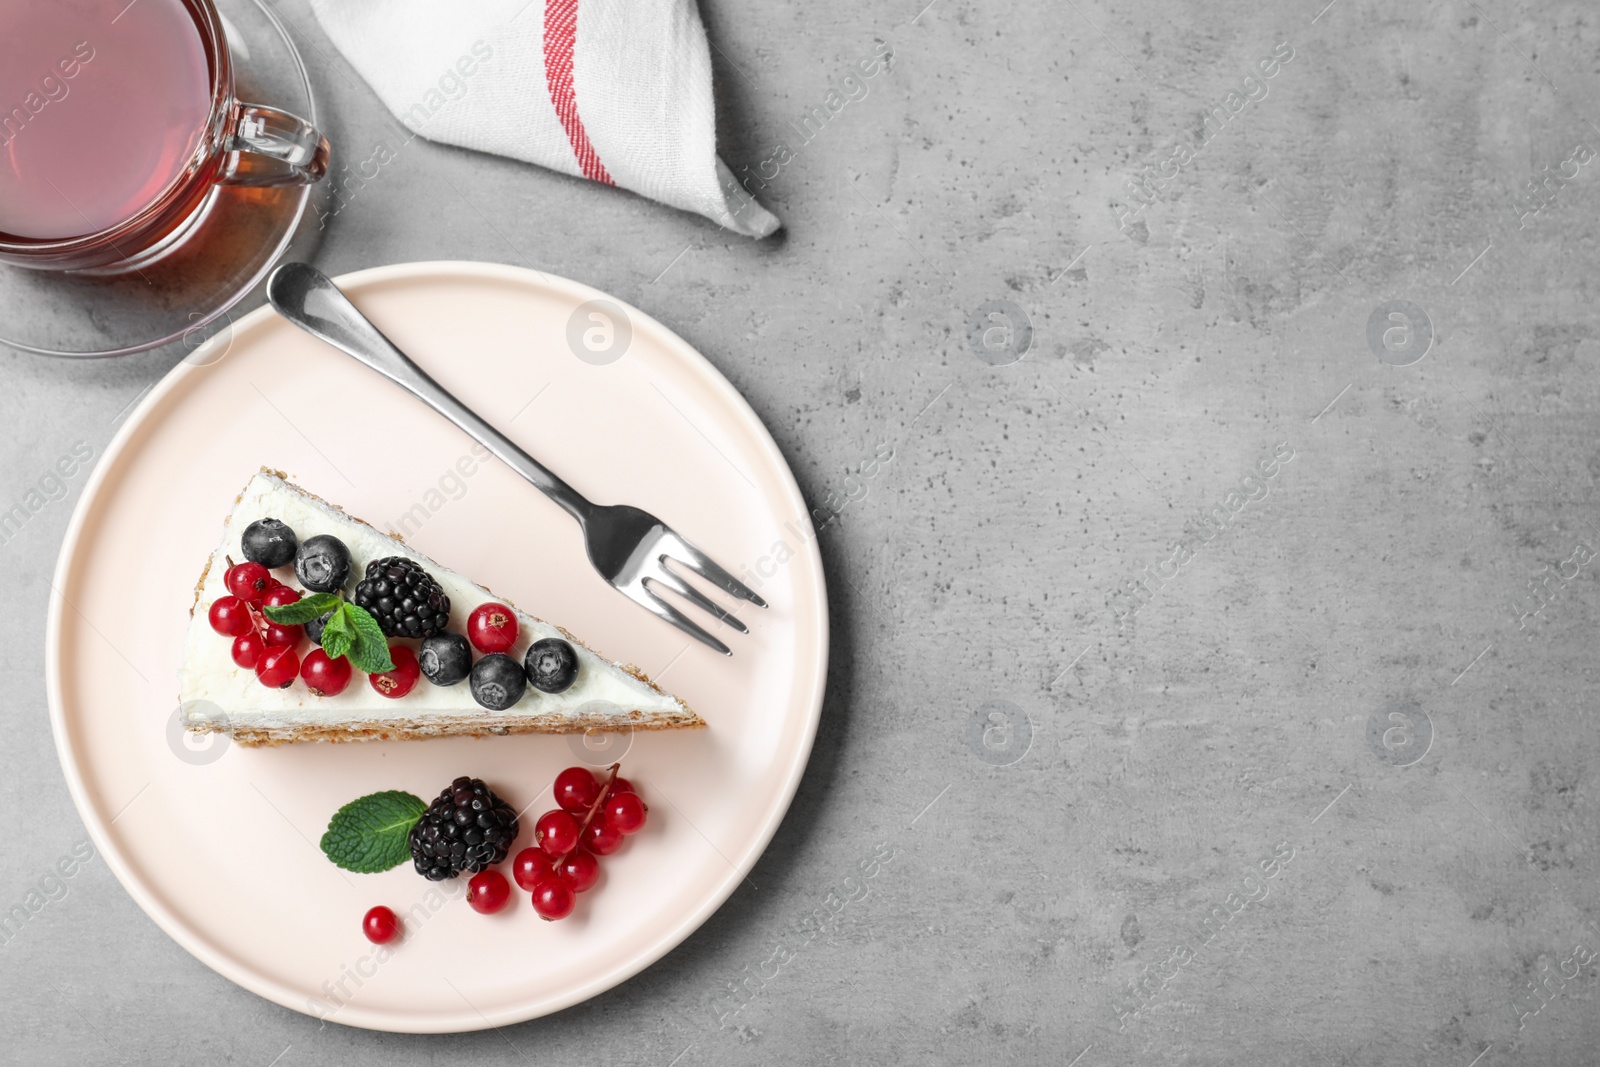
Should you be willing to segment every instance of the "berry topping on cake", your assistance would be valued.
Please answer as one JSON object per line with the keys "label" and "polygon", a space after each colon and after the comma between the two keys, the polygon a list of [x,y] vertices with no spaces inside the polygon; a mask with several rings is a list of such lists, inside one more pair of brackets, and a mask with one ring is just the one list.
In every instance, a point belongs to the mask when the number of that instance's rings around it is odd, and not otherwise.
{"label": "berry topping on cake", "polygon": [[351,552],[343,541],[329,533],[311,537],[299,545],[294,560],[296,577],[305,589],[315,592],[333,593],[343,587],[349,576],[352,564]]}
{"label": "berry topping on cake", "polygon": [[331,657],[320,647],[309,652],[302,663],[300,675],[309,690],[318,697],[336,696],[346,688],[352,679],[353,671],[349,661],[344,657]]}
{"label": "berry topping on cake", "polygon": [[299,658],[292,646],[269,646],[260,655],[255,664],[255,672],[261,683],[271,688],[287,688],[298,676],[300,667]]}
{"label": "berry topping on cake", "polygon": [[439,686],[449,686],[457,684],[468,677],[472,668],[472,652],[467,639],[460,634],[448,631],[442,631],[422,641],[418,659],[423,675],[433,684]]}
{"label": "berry topping on cake", "polygon": [[252,627],[251,618],[244,602],[231,595],[220,597],[212,603],[208,614],[209,624],[217,633],[227,636],[234,636],[245,633]]}
{"label": "berry topping on cake", "polygon": [[321,645],[324,629],[334,613],[330,611],[302,625],[305,634],[314,644]]}
{"label": "berry topping on cake", "polygon": [[288,525],[277,519],[268,517],[256,520],[246,527],[241,535],[241,549],[246,559],[268,568],[274,568],[288,565],[295,559],[299,541],[294,532]]}
{"label": "berry topping on cake", "polygon": [[246,562],[230,567],[225,577],[225,583],[230,593],[240,601],[252,605],[259,604],[274,584],[274,580],[267,568],[258,563]]}
{"label": "berry topping on cake", "polygon": [[353,602],[369,611],[387,635],[393,637],[426,638],[446,628],[449,622],[450,601],[438,583],[410,558],[392,556],[368,562],[363,579],[356,586]]}
{"label": "berry topping on cake", "polygon": [[469,685],[473,698],[482,706],[492,711],[503,711],[514,705],[522,698],[527,686],[527,676],[517,661],[502,653],[492,653],[481,658],[471,669]]}
{"label": "berry topping on cake", "polygon": [[242,669],[253,671],[261,655],[267,647],[259,633],[252,629],[234,638],[231,649],[231,656],[235,664]]}
{"label": "berry topping on cake", "polygon": [[404,697],[414,688],[421,674],[416,656],[408,647],[401,645],[391,645],[389,650],[394,666],[393,670],[369,674],[369,681],[374,690],[386,697],[397,699]]}
{"label": "berry topping on cake", "polygon": [[468,617],[467,634],[472,644],[481,652],[488,653],[506,652],[515,644],[519,629],[515,611],[503,604],[491,602],[477,606]]}
{"label": "berry topping on cake", "polygon": [[559,638],[544,638],[533,643],[525,654],[524,663],[527,678],[536,689],[546,693],[555,694],[563,692],[572,686],[578,676],[578,659],[573,646],[568,642]]}

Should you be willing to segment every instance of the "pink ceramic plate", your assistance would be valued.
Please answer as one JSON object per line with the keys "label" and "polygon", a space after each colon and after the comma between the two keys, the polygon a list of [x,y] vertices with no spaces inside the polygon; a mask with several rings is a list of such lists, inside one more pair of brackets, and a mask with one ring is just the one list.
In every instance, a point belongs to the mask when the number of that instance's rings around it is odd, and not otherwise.
{"label": "pink ceramic plate", "polygon": [[[71,792],[96,844],[137,903],[180,944],[219,973],[277,1003],[351,1025],[392,1031],[451,1032],[515,1023],[577,1003],[631,977],[687,937],[732,893],[772,838],[801,777],[819,720],[827,653],[826,592],[811,524],[793,477],[760,420],[723,377],[683,341],[645,315],[614,300],[632,333],[621,359],[601,362],[622,329],[574,312],[603,293],[528,270],[474,263],[430,263],[371,269],[339,279],[356,304],[439,382],[596,501],[633,503],[657,514],[757,587],[772,607],[738,611],[755,632],[730,638],[731,660],[689,640],[610,589],[588,566],[575,523],[497,461],[469,464],[471,441],[398,388],[260,308],[168,376],[136,410],[101,460],[71,523],[56,574],[46,642],[53,731]],[[382,527],[407,526],[409,543],[541,616],[564,624],[610,657],[635,662],[700,713],[710,729],[639,734],[606,752],[586,751],[582,738],[543,736],[263,748],[194,745],[176,726],[176,673],[194,586],[238,490],[262,464]],[[602,879],[565,922],[541,922],[520,890],[503,913],[482,917],[462,900],[465,878],[436,887],[403,866],[379,875],[351,875],[330,865],[316,844],[335,808],[364,793],[397,787],[430,799],[458,774],[482,777],[525,814],[517,848],[527,844],[556,772],[579,761],[601,766],[621,751],[624,771],[652,807],[649,827],[603,863]],[[409,941],[383,953],[362,938],[361,915],[380,902],[408,915]]]}

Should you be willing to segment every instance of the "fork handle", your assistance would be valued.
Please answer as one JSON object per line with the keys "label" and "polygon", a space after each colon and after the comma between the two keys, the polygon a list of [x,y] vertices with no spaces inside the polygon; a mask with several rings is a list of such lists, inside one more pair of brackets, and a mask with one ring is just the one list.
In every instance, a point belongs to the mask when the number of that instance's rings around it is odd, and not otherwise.
{"label": "fork handle", "polygon": [[267,297],[274,308],[290,322],[382,374],[431,406],[582,523],[594,507],[587,499],[449,393],[383,335],[321,271],[306,263],[285,263],[276,269],[267,283]]}

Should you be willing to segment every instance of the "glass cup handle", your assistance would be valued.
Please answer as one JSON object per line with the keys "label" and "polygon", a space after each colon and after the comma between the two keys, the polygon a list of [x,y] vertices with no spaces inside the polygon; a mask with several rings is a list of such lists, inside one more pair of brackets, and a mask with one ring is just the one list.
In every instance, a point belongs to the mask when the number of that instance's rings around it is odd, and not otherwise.
{"label": "glass cup handle", "polygon": [[225,154],[218,180],[219,184],[259,186],[310,184],[321,180],[327,172],[330,149],[328,142],[314,126],[292,114],[269,106],[237,103],[234,110],[232,129],[224,147]]}

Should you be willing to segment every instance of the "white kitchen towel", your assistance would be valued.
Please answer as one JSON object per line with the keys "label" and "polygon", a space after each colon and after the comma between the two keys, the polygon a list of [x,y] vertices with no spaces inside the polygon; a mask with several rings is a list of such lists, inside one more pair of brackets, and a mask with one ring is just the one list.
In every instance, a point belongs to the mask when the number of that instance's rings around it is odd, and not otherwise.
{"label": "white kitchen towel", "polygon": [[780,221],[741,187],[717,154],[709,45],[694,0],[491,0],[457,4],[446,0],[310,0],[328,36],[406,128],[431,140],[515,158],[632,191],[673,206],[698,213],[740,234],[762,238],[778,229]]}

